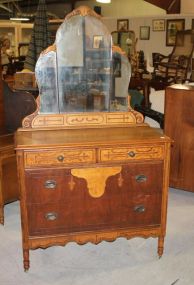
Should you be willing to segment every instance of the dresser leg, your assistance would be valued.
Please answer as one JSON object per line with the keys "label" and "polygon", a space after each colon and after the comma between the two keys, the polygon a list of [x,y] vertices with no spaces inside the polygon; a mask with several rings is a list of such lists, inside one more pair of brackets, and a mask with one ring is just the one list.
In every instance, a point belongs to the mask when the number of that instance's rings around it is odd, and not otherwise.
{"label": "dresser leg", "polygon": [[29,255],[29,249],[23,249],[23,259],[24,257],[23,261],[24,267],[24,271],[27,272],[28,271],[30,266]]}
{"label": "dresser leg", "polygon": [[164,245],[164,237],[162,236],[158,238],[158,254],[159,258],[163,255]]}
{"label": "dresser leg", "polygon": [[4,206],[0,206],[0,222],[3,226],[4,224]]}

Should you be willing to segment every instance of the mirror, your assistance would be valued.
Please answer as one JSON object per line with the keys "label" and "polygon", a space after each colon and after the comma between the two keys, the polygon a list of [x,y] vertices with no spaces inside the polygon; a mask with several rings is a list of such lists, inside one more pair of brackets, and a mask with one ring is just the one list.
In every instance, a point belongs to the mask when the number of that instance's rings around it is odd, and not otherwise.
{"label": "mirror", "polygon": [[50,114],[78,112],[95,112],[124,111],[128,111],[128,86],[131,74],[130,64],[127,57],[120,49],[116,50],[112,48],[112,38],[107,28],[96,13],[88,7],[80,7],[73,12],[67,15],[64,21],[57,31],[55,43],[40,55],[36,65],[35,72],[38,85],[40,102],[39,113]]}

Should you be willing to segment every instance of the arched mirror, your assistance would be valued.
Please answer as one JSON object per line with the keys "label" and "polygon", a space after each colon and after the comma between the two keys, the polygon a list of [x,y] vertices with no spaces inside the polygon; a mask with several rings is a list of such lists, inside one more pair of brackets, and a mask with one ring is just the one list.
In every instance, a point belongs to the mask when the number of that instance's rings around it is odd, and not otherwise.
{"label": "arched mirror", "polygon": [[107,28],[95,12],[87,8],[81,9],[68,15],[57,31],[55,44],[42,53],[37,62],[35,71],[39,89],[40,103],[39,114],[53,114],[77,112],[92,112],[101,111],[105,112],[112,111],[128,111],[128,86],[131,74],[130,64],[126,55],[119,49],[112,48],[112,38]]}

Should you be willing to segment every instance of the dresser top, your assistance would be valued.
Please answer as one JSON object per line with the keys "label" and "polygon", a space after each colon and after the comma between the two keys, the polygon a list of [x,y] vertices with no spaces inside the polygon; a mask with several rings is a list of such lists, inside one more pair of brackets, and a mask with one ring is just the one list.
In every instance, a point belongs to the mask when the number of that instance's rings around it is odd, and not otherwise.
{"label": "dresser top", "polygon": [[18,130],[15,136],[15,141],[16,149],[31,148],[29,147],[37,148],[41,147],[45,148],[50,147],[58,147],[62,146],[71,147],[80,146],[105,145],[117,144],[136,143],[149,143],[157,142],[170,141],[171,140],[162,133],[161,129],[157,129],[146,126],[139,127],[123,127],[101,128],[73,129],[51,130],[40,130],[26,131]]}

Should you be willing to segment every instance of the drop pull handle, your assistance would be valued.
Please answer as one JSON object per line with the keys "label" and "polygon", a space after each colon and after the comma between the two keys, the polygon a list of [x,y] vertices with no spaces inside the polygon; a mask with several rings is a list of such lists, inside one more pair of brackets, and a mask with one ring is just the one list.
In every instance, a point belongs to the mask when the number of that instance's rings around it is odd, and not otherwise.
{"label": "drop pull handle", "polygon": [[44,187],[47,189],[55,189],[57,184],[55,180],[47,180],[46,182],[45,180]]}
{"label": "drop pull handle", "polygon": [[138,213],[142,213],[146,211],[144,210],[146,210],[144,205],[138,205],[134,207],[134,211]]}
{"label": "drop pull handle", "polygon": [[57,159],[59,162],[63,162],[64,158],[64,156],[63,155],[59,155],[57,158]]}
{"label": "drop pull handle", "polygon": [[129,157],[135,157],[135,152],[133,151],[129,151],[128,154]]}
{"label": "drop pull handle", "polygon": [[140,183],[145,182],[147,181],[147,177],[143,174],[138,174],[140,175],[136,175],[135,178],[136,182]]}
{"label": "drop pull handle", "polygon": [[45,216],[46,220],[51,221],[53,221],[57,219],[58,214],[54,212],[49,212],[45,214]]}

